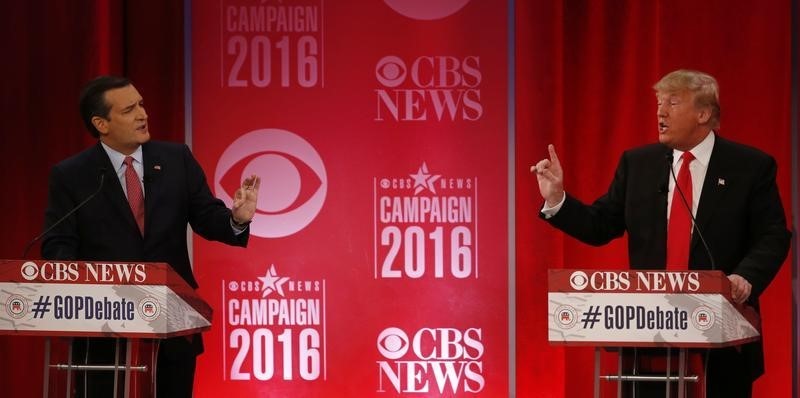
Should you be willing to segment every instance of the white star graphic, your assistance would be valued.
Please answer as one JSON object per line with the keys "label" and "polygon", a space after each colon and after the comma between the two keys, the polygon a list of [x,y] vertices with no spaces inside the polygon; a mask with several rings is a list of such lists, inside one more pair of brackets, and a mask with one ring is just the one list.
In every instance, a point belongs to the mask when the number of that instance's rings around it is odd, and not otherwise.
{"label": "white star graphic", "polygon": [[435,181],[439,179],[442,175],[431,175],[429,174],[427,166],[424,161],[422,165],[418,170],[416,174],[410,174],[409,176],[413,178],[415,191],[414,194],[418,194],[425,189],[429,190],[436,195],[435,184],[434,186]]}
{"label": "white star graphic", "polygon": [[268,270],[264,277],[259,277],[257,278],[263,282],[262,287],[263,292],[261,297],[266,297],[274,291],[276,291],[280,296],[284,296],[282,285],[289,280],[289,277],[278,277],[273,263]]}

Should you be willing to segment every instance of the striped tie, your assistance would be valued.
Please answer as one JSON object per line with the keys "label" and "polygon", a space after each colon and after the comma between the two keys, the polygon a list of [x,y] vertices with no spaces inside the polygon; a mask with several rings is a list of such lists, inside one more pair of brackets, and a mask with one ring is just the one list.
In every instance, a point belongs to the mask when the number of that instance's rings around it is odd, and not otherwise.
{"label": "striped tie", "polygon": [[125,175],[126,187],[129,204],[141,234],[144,235],[144,197],[139,177],[133,166],[133,158],[129,156],[125,158],[124,163],[126,167]]}

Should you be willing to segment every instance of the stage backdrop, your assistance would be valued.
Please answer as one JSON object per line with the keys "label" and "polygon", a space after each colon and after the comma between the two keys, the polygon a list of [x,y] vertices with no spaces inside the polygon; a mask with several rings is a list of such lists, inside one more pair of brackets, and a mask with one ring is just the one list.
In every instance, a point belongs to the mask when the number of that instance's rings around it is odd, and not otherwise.
{"label": "stage backdrop", "polygon": [[396,0],[349,3],[303,0],[268,1],[226,0],[193,3],[191,13],[191,143],[216,195],[229,203],[240,179],[254,173],[261,177],[261,191],[248,249],[231,248],[197,239],[194,243],[194,263],[201,294],[215,309],[212,331],[205,334],[206,352],[198,364],[196,393],[202,397],[235,396],[449,396],[470,393],[495,397],[508,396],[508,139],[507,10],[504,3],[462,0],[432,2]]}
{"label": "stage backdrop", "polygon": [[[546,155],[546,144],[554,142],[568,167],[568,188],[584,199],[593,199],[606,189],[621,150],[654,140],[654,101],[650,87],[662,74],[681,66],[705,69],[720,79],[723,100],[723,134],[773,153],[779,164],[778,184],[787,209],[799,199],[790,195],[790,177],[798,178],[797,170],[790,168],[792,147],[789,132],[789,76],[799,68],[788,55],[791,10],[794,6],[794,43],[797,47],[798,1],[707,0],[631,1],[612,0],[516,1],[516,226],[516,388],[518,397],[582,397],[591,395],[591,350],[547,345],[546,269],[564,266],[619,266],[627,262],[623,241],[598,250],[557,234],[536,216],[540,200],[528,166]],[[344,239],[356,236],[346,228],[371,229],[373,216],[357,224],[353,218],[371,210],[374,179],[387,174],[402,177],[417,173],[424,157],[431,175],[474,176],[490,163],[482,154],[460,161],[467,172],[439,165],[463,150],[474,151],[475,132],[495,110],[502,73],[483,50],[454,51],[434,43],[492,43],[499,52],[504,40],[486,27],[504,23],[498,10],[481,10],[480,21],[472,7],[490,7],[473,0],[448,17],[428,21],[388,17],[390,9],[370,15],[385,2],[369,0],[369,6],[350,0],[346,7],[325,3],[324,38],[324,87],[301,90],[301,99],[285,97],[299,88],[272,87],[247,112],[265,115],[262,122],[240,130],[241,134],[263,127],[289,129],[288,117],[296,124],[325,124],[323,129],[296,131],[322,155],[329,183],[343,189],[336,195],[328,193],[322,208],[311,224],[294,236],[274,239],[255,238],[251,249],[231,251],[231,258],[210,265],[251,273],[244,282],[267,276],[267,263],[276,265],[275,275],[296,281],[325,279],[329,297],[327,315],[332,321],[333,283],[336,279],[338,318],[345,310],[355,325],[344,330],[369,329],[369,342],[363,334],[349,335],[327,328],[327,357],[353,355],[344,370],[327,362],[327,378],[308,383],[310,388],[364,365],[359,356],[371,356],[374,366],[369,374],[355,373],[351,382],[366,384],[377,396],[381,357],[375,339],[387,326],[371,326],[360,319],[378,316],[399,319],[399,312],[417,306],[423,315],[440,309],[442,322],[404,320],[393,323],[410,337],[418,329],[411,323],[444,325],[456,308],[437,299],[417,305],[425,280],[374,278],[373,238],[366,238],[366,247]],[[184,142],[183,93],[183,0],[84,0],[73,2],[7,1],[0,16],[0,45],[9,60],[0,64],[5,79],[0,88],[0,182],[9,189],[0,199],[8,232],[0,240],[0,258],[19,258],[27,242],[41,232],[49,169],[56,163],[94,143],[77,116],[77,95],[82,85],[94,75],[110,73],[130,76],[144,96],[154,139]],[[415,131],[428,123],[376,120],[378,94],[359,94],[363,88],[392,90],[372,76],[380,58],[395,54],[408,64],[422,55],[480,56],[482,120],[478,123],[440,122],[432,135]],[[785,267],[763,297],[767,373],[755,384],[755,398],[795,396],[790,347],[798,341],[791,328],[790,268]],[[0,340],[0,362],[2,397],[41,397],[42,339],[3,335]],[[483,280],[503,264],[487,264],[487,216],[500,202],[480,200],[479,278],[458,286],[452,297],[471,307],[464,294],[503,280]],[[222,363],[220,347],[227,346],[218,328],[206,342],[211,354],[198,357],[202,372],[209,365],[218,369],[200,374],[233,386]],[[252,118],[241,111],[220,113],[234,95],[212,96],[223,91],[220,67],[211,79],[215,85],[205,98],[214,114]],[[391,172],[355,170],[352,163],[394,158],[418,151],[415,161],[391,165]],[[202,41],[195,46],[194,65],[218,63],[225,52],[202,47]],[[366,67],[340,54],[375,51],[376,45],[385,49]],[[474,127],[441,146],[440,131],[463,125]],[[377,316],[354,304],[383,297],[387,303]],[[206,158],[220,156],[227,144],[205,140],[218,148],[193,147]],[[215,324],[223,321],[220,283],[203,287],[217,296]],[[194,126],[218,134],[235,134],[219,122]],[[484,397],[507,397],[506,391],[489,389],[498,384],[487,379]],[[480,174],[478,195],[498,195],[505,190],[487,191],[488,181]],[[312,233],[319,240],[290,251],[289,245]],[[372,84],[341,81],[349,68]],[[209,11],[208,29],[221,29],[220,12]],[[482,318],[452,328],[480,327],[485,336],[488,321]],[[482,336],[486,356],[498,352],[497,344]],[[324,107],[357,116],[353,125],[343,116],[318,110]],[[485,310],[482,316],[506,317],[500,305]],[[331,40],[334,29],[340,37],[349,29],[360,34],[345,40]],[[320,141],[336,140],[343,144],[322,152]],[[368,146],[380,138],[391,142],[378,151]],[[367,181],[358,186],[344,175],[349,172]],[[211,160],[205,166],[211,180],[218,162]],[[342,229],[330,229],[333,208]],[[484,376],[498,368],[484,360]],[[333,244],[345,246],[329,254],[322,250]],[[381,296],[363,295],[366,290],[380,290]],[[366,138],[353,148],[355,134]],[[486,129],[480,136],[505,133]],[[318,232],[324,219],[328,234]],[[250,256],[252,248],[260,248],[262,254]],[[36,245],[27,257],[39,256]],[[384,380],[387,395],[395,390]],[[206,40],[219,48],[221,39]],[[450,289],[441,283],[442,295]]]}
{"label": "stage backdrop", "polygon": [[[710,0],[631,1],[609,0],[577,0],[560,2],[517,1],[516,137],[517,181],[516,266],[517,300],[517,390],[520,396],[553,397],[586,397],[592,395],[592,349],[552,347],[546,343],[546,269],[591,267],[615,269],[627,267],[626,239],[620,239],[601,248],[588,246],[558,232],[537,217],[541,200],[534,176],[524,174],[529,166],[547,155],[546,144],[555,143],[564,170],[566,190],[589,203],[607,191],[622,150],[657,141],[656,101],[651,86],[666,73],[681,68],[699,69],[715,76],[720,84],[722,115],[721,136],[759,148],[774,156],[779,168],[777,180],[785,209],[789,212],[797,198],[791,196],[792,150],[790,130],[791,72],[799,67],[791,64],[792,22],[792,1]],[[754,383],[754,398],[798,396],[792,389],[792,346],[797,343],[792,332],[791,266],[788,260],[761,298],[766,373]],[[613,395],[615,383],[606,383]]]}

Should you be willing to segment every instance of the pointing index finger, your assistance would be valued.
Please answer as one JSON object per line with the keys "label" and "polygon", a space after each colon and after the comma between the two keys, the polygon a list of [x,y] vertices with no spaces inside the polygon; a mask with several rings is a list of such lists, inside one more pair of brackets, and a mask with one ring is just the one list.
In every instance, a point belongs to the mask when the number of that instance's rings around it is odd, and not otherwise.
{"label": "pointing index finger", "polygon": [[548,149],[551,161],[554,164],[559,164],[560,166],[560,162],[556,153],[555,148],[553,144],[548,144]]}

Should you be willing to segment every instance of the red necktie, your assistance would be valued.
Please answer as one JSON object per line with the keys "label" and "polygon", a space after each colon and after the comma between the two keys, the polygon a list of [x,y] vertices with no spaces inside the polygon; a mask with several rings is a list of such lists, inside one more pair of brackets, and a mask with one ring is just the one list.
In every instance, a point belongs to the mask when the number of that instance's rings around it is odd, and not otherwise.
{"label": "red necktie", "polygon": [[126,187],[129,204],[140,231],[143,236],[144,230],[144,198],[139,177],[133,166],[133,158],[129,156],[125,158],[124,163],[126,167],[125,175]]}
{"label": "red necktie", "polygon": [[[668,228],[667,247],[667,257],[666,262],[668,270],[688,270],[689,252],[691,238],[692,226],[691,211],[693,196],[692,185],[692,181],[689,164],[696,158],[691,153],[687,151],[682,156],[683,161],[677,177],[677,186],[673,191]],[[685,199],[685,204],[679,193],[682,192]]]}

